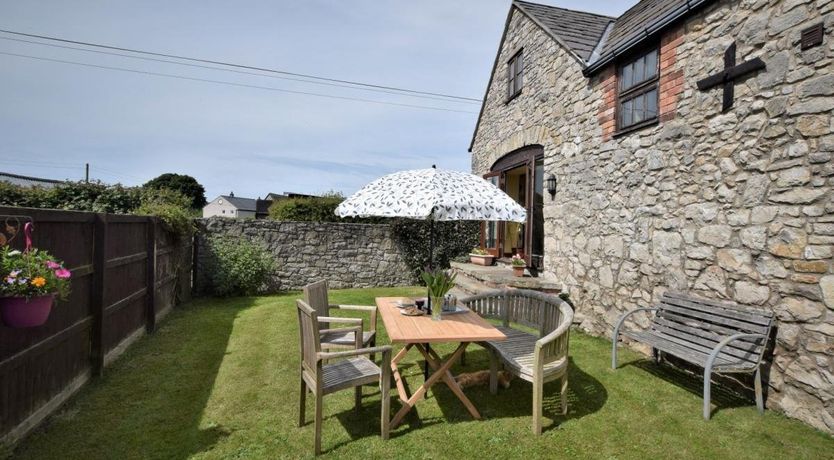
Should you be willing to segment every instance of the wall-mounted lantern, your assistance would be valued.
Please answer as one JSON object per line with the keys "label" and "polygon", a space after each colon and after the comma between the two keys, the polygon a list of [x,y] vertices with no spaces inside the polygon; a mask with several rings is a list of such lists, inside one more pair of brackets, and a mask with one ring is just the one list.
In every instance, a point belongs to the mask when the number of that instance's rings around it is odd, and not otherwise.
{"label": "wall-mounted lantern", "polygon": [[546,186],[547,190],[551,196],[551,198],[554,198],[555,196],[556,191],[557,187],[557,180],[555,176],[556,175],[550,174],[546,180]]}

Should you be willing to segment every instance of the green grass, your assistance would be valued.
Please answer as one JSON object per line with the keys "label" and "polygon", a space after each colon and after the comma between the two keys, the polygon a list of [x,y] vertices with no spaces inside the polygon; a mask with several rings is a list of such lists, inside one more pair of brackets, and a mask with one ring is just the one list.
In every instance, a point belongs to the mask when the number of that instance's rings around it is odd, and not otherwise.
{"label": "green grass", "polygon": [[[609,369],[610,342],[573,331],[571,349],[569,415],[558,416],[557,381],[545,387],[545,433],[537,438],[530,433],[531,385],[516,378],[509,388],[492,397],[485,386],[466,390],[484,416],[484,421],[472,421],[457,399],[439,383],[411,416],[383,443],[378,434],[380,401],[378,390],[368,387],[362,411],[354,413],[352,390],[325,396],[323,439],[324,456],[344,458],[710,458],[834,458],[834,438],[770,411],[758,416],[752,401],[724,398],[711,422],[702,421],[700,389],[698,379],[654,364],[635,353],[622,351],[620,370]],[[63,409],[17,447],[12,456],[23,459],[106,458],[291,458],[312,456],[313,424],[296,427],[298,396],[298,339],[294,301],[296,293],[270,297],[199,300],[175,310],[152,336],[140,340],[99,379],[86,387]],[[332,300],[340,303],[373,304],[374,296],[423,294],[421,288],[334,291]],[[486,353],[478,347],[471,347],[466,365],[455,370],[473,371],[487,368]],[[422,382],[415,351],[405,369],[406,380],[413,390]],[[441,348],[442,353],[450,353],[450,345]]]}

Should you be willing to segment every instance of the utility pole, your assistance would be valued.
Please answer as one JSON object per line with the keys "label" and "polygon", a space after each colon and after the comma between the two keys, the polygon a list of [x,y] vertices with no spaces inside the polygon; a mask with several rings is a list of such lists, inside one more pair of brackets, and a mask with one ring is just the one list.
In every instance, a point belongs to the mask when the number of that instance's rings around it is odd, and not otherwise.
{"label": "utility pole", "polygon": [[85,182],[88,183],[89,183],[89,163],[85,163]]}

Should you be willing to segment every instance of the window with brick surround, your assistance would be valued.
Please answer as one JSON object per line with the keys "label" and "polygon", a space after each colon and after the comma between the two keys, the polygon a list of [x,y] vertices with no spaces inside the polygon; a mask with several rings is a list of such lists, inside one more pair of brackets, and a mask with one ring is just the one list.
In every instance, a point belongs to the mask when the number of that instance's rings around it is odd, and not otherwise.
{"label": "window with brick surround", "polygon": [[641,54],[636,58],[619,65],[617,70],[618,92],[617,117],[617,130],[620,131],[633,129],[654,123],[658,118],[658,96],[659,68],[658,49],[655,48]]}
{"label": "window with brick surround", "polygon": [[508,61],[508,90],[507,101],[511,100],[521,92],[523,81],[523,53],[521,49]]}

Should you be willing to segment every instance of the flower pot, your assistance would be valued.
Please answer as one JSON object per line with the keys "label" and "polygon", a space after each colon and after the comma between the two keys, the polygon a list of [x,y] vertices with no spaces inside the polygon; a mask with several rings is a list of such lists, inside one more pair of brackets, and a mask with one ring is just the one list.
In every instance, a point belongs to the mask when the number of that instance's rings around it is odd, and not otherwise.
{"label": "flower pot", "polygon": [[493,255],[489,255],[469,254],[471,263],[484,266],[491,266],[493,263],[494,257]]}
{"label": "flower pot", "polygon": [[10,297],[0,298],[0,315],[4,324],[9,327],[16,328],[23,328],[40,326],[44,324],[48,318],[54,301],[55,295],[50,293],[49,295],[28,298],[22,297]]}
{"label": "flower pot", "polygon": [[526,267],[522,266],[513,266],[512,269],[513,267],[514,276],[518,277],[522,277],[524,276],[524,272]]}

